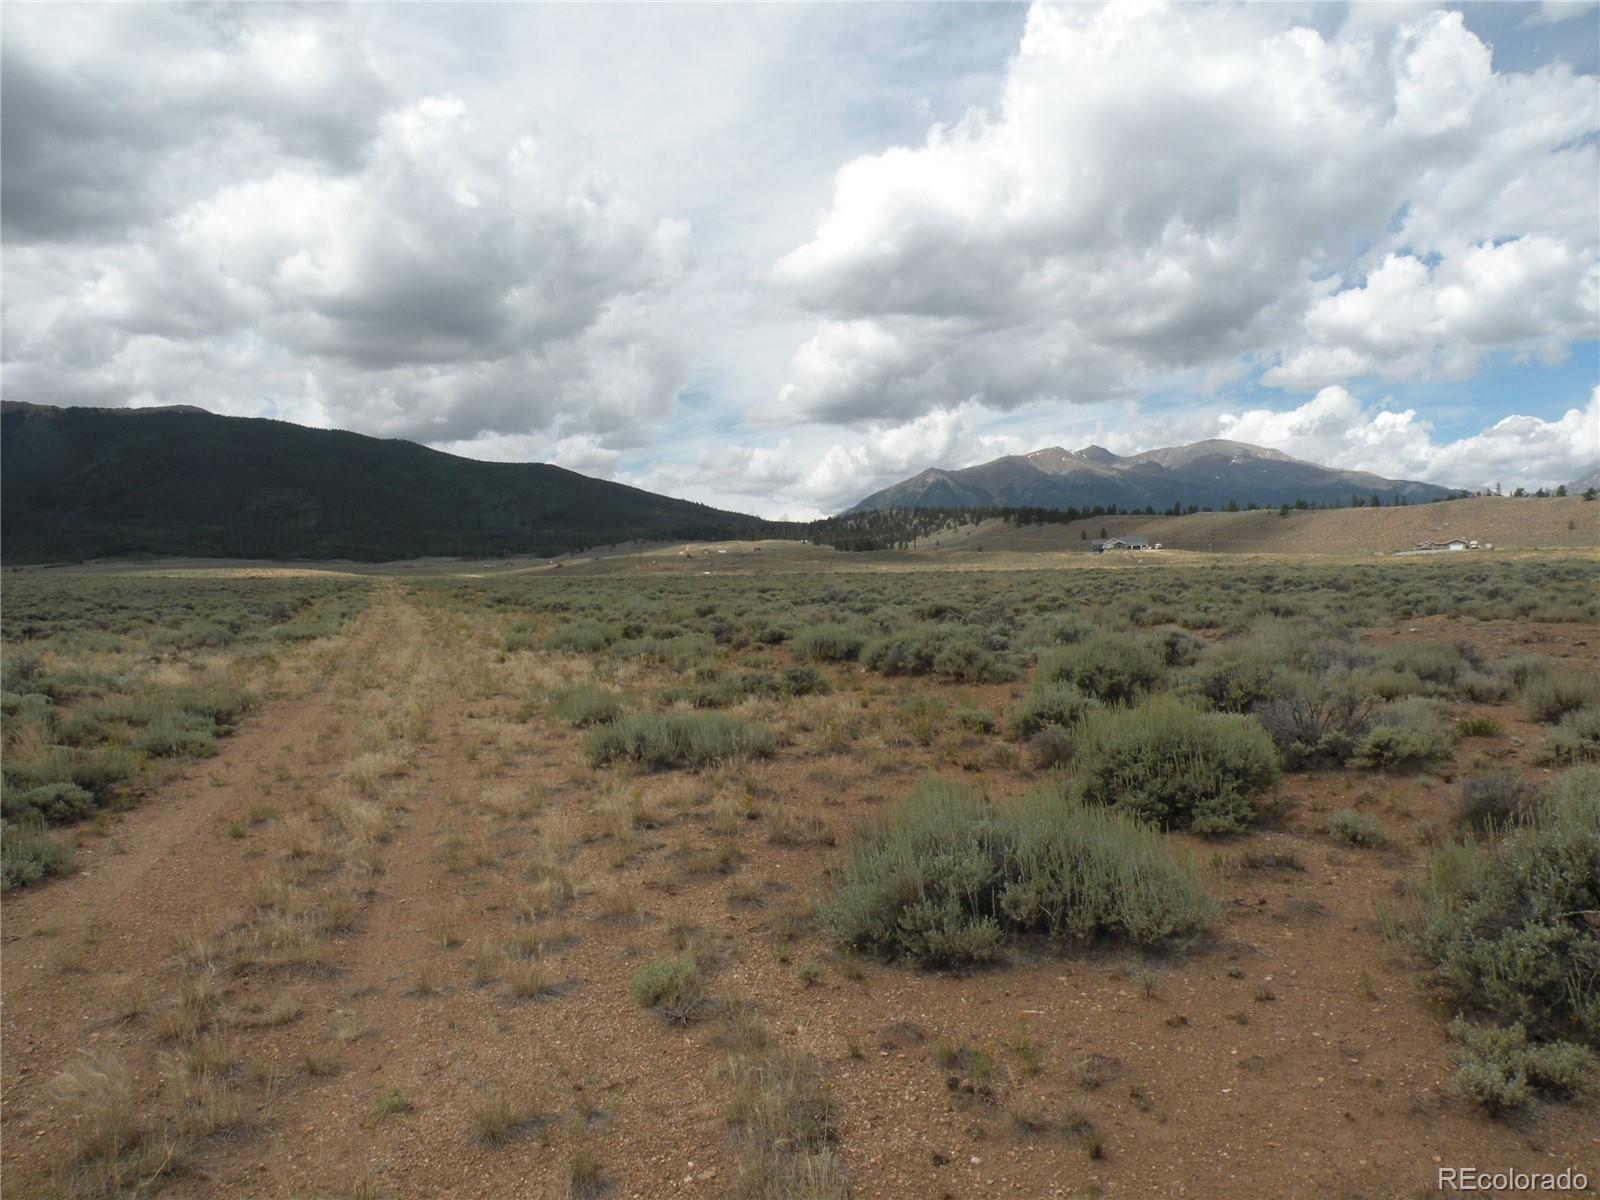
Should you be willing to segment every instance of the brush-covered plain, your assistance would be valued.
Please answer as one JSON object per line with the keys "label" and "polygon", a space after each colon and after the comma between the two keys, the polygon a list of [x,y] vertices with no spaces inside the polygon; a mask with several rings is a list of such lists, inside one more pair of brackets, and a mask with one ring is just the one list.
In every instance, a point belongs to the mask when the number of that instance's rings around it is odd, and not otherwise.
{"label": "brush-covered plain", "polygon": [[[5,746],[8,1031],[32,1056],[8,1106],[7,1176],[61,1195],[404,1195],[537,1186],[559,1196],[722,1194],[771,1200],[872,1195],[1373,1193],[1425,1189],[1432,1154],[1543,1169],[1590,1153],[1600,1009],[1600,690],[1592,683],[1600,605],[1592,557],[1531,557],[1381,564],[1100,564],[1057,570],[523,575],[426,579],[33,572],[6,577]],[[183,804],[208,813],[202,853],[121,867],[102,847],[181,828]],[[178,940],[138,919],[177,879],[192,890],[202,926]],[[273,740],[289,705],[313,741]],[[315,1154],[281,1134],[317,1130]]]}

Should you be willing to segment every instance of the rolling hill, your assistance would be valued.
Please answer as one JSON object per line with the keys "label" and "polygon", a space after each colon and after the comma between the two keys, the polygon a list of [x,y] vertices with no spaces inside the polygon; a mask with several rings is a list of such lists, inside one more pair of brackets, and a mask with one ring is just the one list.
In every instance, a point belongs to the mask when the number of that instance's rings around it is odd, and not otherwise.
{"label": "rolling hill", "polygon": [[119,409],[57,408],[9,401],[0,406],[0,551],[7,564],[145,555],[382,560],[427,556],[548,554],[637,538],[686,540],[763,535],[772,527],[762,520],[591,478],[552,465],[488,463],[450,455],[409,442],[303,427],[280,421],[219,416],[195,408]]}
{"label": "rolling hill", "polygon": [[1123,456],[1094,445],[1077,451],[1051,447],[958,470],[929,469],[864,498],[847,511],[852,513],[905,508],[1029,507],[1060,510],[1116,507],[1123,510],[1167,509],[1174,505],[1221,508],[1232,502],[1274,506],[1297,501],[1350,504],[1353,496],[1364,502],[1374,494],[1387,504],[1448,498],[1461,493],[1427,483],[1391,480],[1366,472],[1324,468],[1270,449],[1219,439]]}

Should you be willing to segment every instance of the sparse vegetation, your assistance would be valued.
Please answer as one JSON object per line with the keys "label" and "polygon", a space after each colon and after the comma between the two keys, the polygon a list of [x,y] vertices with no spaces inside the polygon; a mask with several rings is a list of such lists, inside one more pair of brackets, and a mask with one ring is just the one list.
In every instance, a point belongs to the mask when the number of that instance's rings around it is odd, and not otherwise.
{"label": "sparse vegetation", "polygon": [[1590,918],[1600,907],[1600,768],[1581,767],[1569,771],[1552,789],[1531,819],[1488,846],[1467,842],[1438,849],[1416,890],[1417,914],[1407,936],[1433,970],[1433,981],[1450,1004],[1507,1027],[1517,1025],[1534,1042],[1573,1040],[1593,1045],[1600,1040],[1600,931]]}
{"label": "sparse vegetation", "polygon": [[759,1023],[747,1021],[729,1028],[733,1049],[718,1073],[727,1093],[724,1115],[740,1146],[739,1195],[754,1200],[843,1200],[849,1194],[844,1168],[833,1148],[833,1103],[814,1061],[801,1053],[781,1047]]}
{"label": "sparse vegetation", "polygon": [[1330,815],[1327,824],[1327,832],[1336,840],[1352,847],[1370,848],[1385,844],[1386,839],[1377,821],[1368,815],[1349,810],[1342,810]]}
{"label": "sparse vegetation", "polygon": [[[256,1157],[275,1168],[301,1119],[354,1090],[359,1137],[400,1145],[438,1120],[494,1191],[522,1177],[517,1138],[537,1138],[551,1193],[613,1194],[660,1185],[781,1200],[845,1195],[845,1160],[863,1192],[896,1188],[869,1146],[835,1145],[876,1118],[835,1108],[889,1085],[938,1089],[936,1104],[898,1107],[950,1192],[991,1177],[1031,1184],[1082,1168],[1110,1187],[1159,1123],[1178,1145],[1197,1094],[1235,1081],[1186,1057],[1161,1072],[1143,1045],[1227,1043],[1251,1083],[1274,1078],[1272,1042],[1312,1012],[1331,1057],[1368,1054],[1365,1022],[1401,1015],[1409,978],[1367,918],[1415,947],[1453,1037],[1393,1045],[1327,1080],[1328,1096],[1458,1061],[1443,1151],[1470,1134],[1466,1108],[1505,1115],[1595,1086],[1596,868],[1594,705],[1560,709],[1594,609],[1583,564],[1483,556],[1401,565],[1237,561],[1226,572],[1153,555],[1053,571],[765,571],[611,567],[350,583],[352,635],[340,590],[237,630],[218,591],[108,575],[74,601],[75,573],[16,575],[44,597],[5,610],[5,885],[79,862],[88,873],[19,898],[6,987],[22,1038],[48,1019],[39,1074],[17,1079],[17,1188],[28,1194],[147,1194],[182,1172],[200,1191]],[[227,866],[196,889],[194,931],[78,916],[76,905],[159,861],[161,878],[190,878],[141,838],[181,828],[163,809],[121,810],[187,771],[172,797],[205,804],[180,839]],[[137,1101],[107,1157],[73,1141],[86,1100],[46,1088],[58,1044],[93,1019],[95,1042]],[[728,1119],[729,1143],[649,1166],[633,1147],[661,1144],[653,1107],[617,1084],[656,1070],[675,1096],[705,1088]],[[426,1192],[434,1167],[395,1159],[364,1177],[307,1182],[332,1195]],[[528,1064],[513,1080],[495,1054],[496,1037],[522,1038]],[[1189,832],[1241,834],[1194,863]],[[386,1056],[402,1033],[427,1048],[416,1062]],[[160,622],[138,611],[143,586],[164,595]],[[1413,1133],[1429,1119],[1398,1104],[1391,1120]],[[1554,1121],[1540,1136],[1568,1154],[1569,1125]],[[1526,622],[1479,633],[1460,615]],[[1348,1151],[1365,1132],[1314,1132]],[[918,984],[903,964],[953,970]]]}

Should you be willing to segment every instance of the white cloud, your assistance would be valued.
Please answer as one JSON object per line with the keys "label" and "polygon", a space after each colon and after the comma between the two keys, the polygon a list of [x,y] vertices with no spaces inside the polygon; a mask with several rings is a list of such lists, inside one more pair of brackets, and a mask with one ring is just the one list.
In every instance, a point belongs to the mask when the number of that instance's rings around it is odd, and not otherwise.
{"label": "white cloud", "polygon": [[1444,443],[1434,440],[1432,424],[1414,409],[1395,410],[1383,405],[1365,406],[1340,385],[1325,387],[1302,406],[1284,411],[1258,409],[1218,417],[1217,434],[1222,437],[1275,448],[1320,465],[1368,471],[1388,477],[1414,479],[1475,490],[1501,483],[1508,489],[1521,485],[1532,489],[1567,482],[1600,466],[1600,386],[1595,387],[1584,408],[1573,408],[1554,421],[1523,415],[1507,416],[1475,435]]}
{"label": "white cloud", "polygon": [[1225,371],[1243,355],[1278,364],[1268,382],[1302,388],[1365,374],[1402,378],[1464,375],[1492,349],[1559,357],[1574,338],[1592,335],[1600,308],[1593,83],[1558,65],[1523,75],[1495,74],[1488,49],[1453,12],[1383,14],[1385,21],[1353,21],[1331,37],[1291,23],[1297,10],[1282,6],[1036,5],[998,109],[930,130],[924,145],[855,158],[836,173],[833,199],[811,238],[775,263],[773,283],[819,315],[815,334],[795,352],[780,400],[793,412],[836,423],[899,419],[976,400],[1000,410],[1043,401],[1093,401],[1137,390],[1158,372],[1189,368]]}
{"label": "white cloud", "polygon": [[1304,321],[1309,344],[1263,374],[1263,383],[1302,390],[1367,374],[1395,378],[1470,377],[1485,354],[1496,349],[1514,349],[1559,363],[1572,343],[1593,335],[1600,306],[1600,265],[1591,254],[1580,254],[1569,243],[1540,234],[1496,245],[1487,241],[1451,256],[1432,268],[1412,255],[1389,255],[1362,285],[1320,298],[1311,306]]}
{"label": "white cloud", "polygon": [[1532,8],[1524,23],[1530,25],[1557,24],[1578,18],[1595,9],[1596,5],[1595,0],[1540,0],[1539,4]]}
{"label": "white cloud", "polygon": [[31,245],[11,252],[7,272],[31,298],[6,307],[7,383],[20,391],[102,403],[136,401],[149,392],[221,410],[267,406],[299,412],[309,376],[325,423],[428,441],[467,441],[485,435],[559,429],[627,446],[648,438],[651,423],[671,409],[684,375],[684,354],[671,328],[671,293],[686,269],[690,232],[681,222],[655,219],[619,196],[611,184],[531,132],[478,123],[458,97],[429,96],[386,112],[377,122],[371,151],[358,171],[335,176],[279,165],[263,176],[223,186],[151,229],[148,236],[110,248]]}

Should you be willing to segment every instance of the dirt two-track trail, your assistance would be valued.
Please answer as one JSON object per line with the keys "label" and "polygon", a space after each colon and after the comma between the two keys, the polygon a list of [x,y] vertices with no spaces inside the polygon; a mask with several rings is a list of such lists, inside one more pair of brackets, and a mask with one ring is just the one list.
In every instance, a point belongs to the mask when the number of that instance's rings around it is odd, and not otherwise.
{"label": "dirt two-track trail", "polygon": [[[779,1043],[817,1062],[832,1098],[835,1146],[856,1196],[1424,1197],[1437,1162],[1543,1171],[1600,1164],[1593,1106],[1552,1113],[1533,1125],[1494,1124],[1441,1100],[1449,1069],[1440,1024],[1372,925],[1372,899],[1392,893],[1397,867],[1296,841],[1310,876],[1228,882],[1216,940],[1169,966],[1159,995],[1143,994],[1119,960],[1024,957],[997,971],[940,976],[866,962],[846,969],[803,922],[780,938],[783,905],[814,898],[848,836],[900,782],[862,781],[846,756],[782,755],[753,778],[759,794],[827,813],[840,845],[794,851],[740,828],[737,876],[682,868],[717,818],[681,773],[613,779],[583,768],[577,731],[518,717],[539,653],[506,658],[493,631],[392,584],[376,585],[368,607],[318,653],[315,683],[256,708],[218,749],[81,844],[77,873],[6,899],[3,935],[3,1179],[6,1198],[84,1194],[94,1180],[72,1164],[87,1110],[58,1084],[80,1062],[120,1063],[134,1088],[135,1133],[163,1146],[108,1192],[183,1197],[542,1197],[574,1194],[576,1161],[594,1163],[592,1195],[647,1197],[736,1195],[743,1151],[727,1125],[726,1042],[715,1018],[672,1028],[629,998],[629,979],[642,963],[687,947],[716,960],[716,994],[749,999]],[[990,1098],[963,1095],[933,1059],[936,1038],[994,1040],[1005,1084],[1061,1127],[1067,1109],[1089,1111],[1106,1141],[1097,1155],[1064,1133],[1032,1134]],[[660,823],[624,855],[594,827],[598,799],[620,788],[657,805]],[[513,1115],[487,1138],[482,1112],[500,1100]],[[796,983],[796,963],[826,963],[820,985]],[[1082,1062],[1104,1075],[1089,1091]]]}

